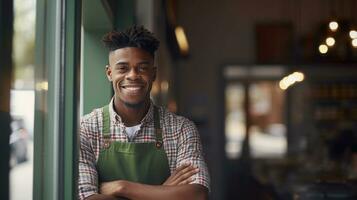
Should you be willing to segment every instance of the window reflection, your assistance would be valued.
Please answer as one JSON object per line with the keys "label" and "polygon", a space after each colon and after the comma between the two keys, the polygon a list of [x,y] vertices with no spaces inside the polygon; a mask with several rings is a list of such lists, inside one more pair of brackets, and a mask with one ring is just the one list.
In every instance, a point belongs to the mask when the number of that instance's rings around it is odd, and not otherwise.
{"label": "window reflection", "polygon": [[283,119],[284,101],[284,92],[278,87],[278,83],[274,81],[263,81],[261,82],[251,84],[249,88],[250,106],[249,112],[252,124],[249,130],[250,138],[250,144],[251,152],[253,157],[266,157],[275,158],[284,156],[287,148],[286,129]]}
{"label": "window reflection", "polygon": [[34,93],[34,54],[35,32],[35,22],[36,4],[35,0],[14,0],[14,25],[13,48],[14,77],[12,86],[10,99],[11,103],[10,111],[12,119],[11,127],[12,131],[9,142],[11,150],[10,161],[11,170],[10,171],[10,199],[13,200],[32,199],[33,159],[33,141],[35,94]]}
{"label": "window reflection", "polygon": [[[247,123],[246,116],[250,117],[249,136],[249,140],[251,156],[255,158],[276,158],[283,157],[287,150],[286,128],[283,115],[284,111],[284,93],[278,86],[278,81],[260,81],[258,82],[253,82],[246,86],[241,83],[228,83],[225,89],[226,109],[225,127],[226,133],[226,144],[225,148],[227,157],[234,160],[240,156],[243,142],[246,135],[246,130]],[[245,87],[248,87],[249,102],[248,110],[248,116],[244,107],[245,95]]]}
{"label": "window reflection", "polygon": [[226,152],[226,156],[231,159],[238,158],[240,154],[242,146],[242,142],[245,136],[246,124],[245,126],[246,121],[244,111],[244,88],[242,84],[238,83],[232,83],[227,85],[225,90],[226,102],[226,116],[225,120],[226,140],[226,144],[225,148]]}

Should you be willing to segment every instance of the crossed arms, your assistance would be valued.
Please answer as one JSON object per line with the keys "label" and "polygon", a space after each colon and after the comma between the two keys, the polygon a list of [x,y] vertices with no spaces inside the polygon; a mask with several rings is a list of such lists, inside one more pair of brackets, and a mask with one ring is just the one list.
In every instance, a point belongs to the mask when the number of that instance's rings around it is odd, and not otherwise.
{"label": "crossed arms", "polygon": [[165,181],[163,185],[156,186],[144,184],[121,180],[109,182],[102,183],[100,186],[100,194],[95,194],[87,198],[87,200],[115,200],[119,199],[142,200],[168,200],[166,199],[175,200],[179,200],[183,199],[188,200],[206,200],[208,195],[207,189],[205,187],[198,184],[188,184],[195,180],[191,177],[195,174],[200,170],[190,164],[185,164],[180,167]]}
{"label": "crossed arms", "polygon": [[[179,200],[181,199],[188,200],[192,199],[197,200],[203,200],[207,199],[209,180],[207,168],[202,155],[200,139],[197,129],[191,121],[185,120],[179,130],[174,131],[180,133],[177,140],[177,157],[173,158],[178,167],[176,169],[163,185],[148,185],[121,180],[104,183],[97,185],[98,181],[96,167],[96,152],[98,153],[99,145],[95,129],[91,126],[96,123],[90,118],[81,121],[80,145],[79,166],[79,196],[81,200],[85,199],[89,200],[93,199],[102,200],[119,199],[142,200],[149,200],[153,199],[158,200],[162,199]],[[199,173],[195,167],[187,164],[182,164],[187,162],[199,167]],[[197,179],[191,180],[192,176]]]}

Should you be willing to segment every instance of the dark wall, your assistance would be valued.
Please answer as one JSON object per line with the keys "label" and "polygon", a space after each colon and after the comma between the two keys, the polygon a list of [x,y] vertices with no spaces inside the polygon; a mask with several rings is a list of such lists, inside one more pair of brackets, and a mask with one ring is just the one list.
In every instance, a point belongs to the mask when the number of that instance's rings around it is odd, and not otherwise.
{"label": "dark wall", "polygon": [[[301,36],[313,33],[318,27],[320,22],[329,20],[329,15],[333,5],[324,0],[227,0],[217,1],[179,0],[177,4],[177,23],[184,27],[190,44],[190,56],[186,59],[180,60],[177,65],[178,73],[178,83],[179,109],[183,115],[205,121],[200,134],[208,140],[204,140],[207,151],[207,157],[212,177],[212,199],[218,199],[223,196],[224,179],[222,178],[224,167],[221,162],[224,148],[224,134],[222,130],[222,116],[218,115],[224,109],[222,99],[222,88],[220,88],[220,68],[228,64],[256,64],[256,54],[255,27],[256,23],[291,23],[294,35],[294,42]],[[339,5],[335,8],[342,17],[350,17],[349,5],[353,1],[344,1],[344,5]]]}

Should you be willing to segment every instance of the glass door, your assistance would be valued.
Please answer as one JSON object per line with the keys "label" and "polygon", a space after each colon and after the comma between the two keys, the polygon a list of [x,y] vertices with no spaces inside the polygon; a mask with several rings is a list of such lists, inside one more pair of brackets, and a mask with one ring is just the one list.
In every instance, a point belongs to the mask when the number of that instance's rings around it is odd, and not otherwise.
{"label": "glass door", "polygon": [[234,73],[233,69],[229,75],[226,74],[226,82],[224,90],[225,94],[225,134],[226,142],[225,147],[226,157],[229,159],[238,159],[242,154],[245,148],[243,144],[247,143],[247,153],[249,153],[249,157],[256,158],[282,158],[285,154],[287,150],[286,121],[284,117],[285,113],[285,97],[286,93],[279,87],[279,80],[280,76],[276,77],[269,73],[264,76],[261,74],[254,75],[254,69],[252,66],[251,72],[243,71],[249,68],[238,68],[235,79],[232,75]]}
{"label": "glass door", "polygon": [[283,90],[279,88],[279,81],[283,74],[283,70],[277,67],[235,66],[231,66],[224,69],[224,91],[225,103],[224,107],[225,111],[224,125],[225,129],[225,145],[226,163],[225,168],[226,178],[226,195],[227,199],[262,199],[268,197],[274,199],[274,192],[266,190],[268,188],[260,178],[260,171],[255,169],[260,168],[259,160],[278,160],[286,155],[287,147],[287,140],[285,114],[285,99],[286,94]]}
{"label": "glass door", "polygon": [[286,127],[284,119],[285,107],[285,92],[279,88],[279,81],[269,80],[260,80],[258,81],[254,81],[249,84],[249,101],[250,103],[248,113],[251,122],[248,130],[251,153],[253,158],[283,158],[287,150],[287,144]]}
{"label": "glass door", "polygon": [[12,132],[10,136],[10,200],[32,199],[33,179],[33,153],[34,119],[35,95],[34,73],[35,31],[36,0],[20,1],[22,0],[14,0],[14,24],[13,47],[13,78],[10,96],[10,112],[12,120],[11,125]]}

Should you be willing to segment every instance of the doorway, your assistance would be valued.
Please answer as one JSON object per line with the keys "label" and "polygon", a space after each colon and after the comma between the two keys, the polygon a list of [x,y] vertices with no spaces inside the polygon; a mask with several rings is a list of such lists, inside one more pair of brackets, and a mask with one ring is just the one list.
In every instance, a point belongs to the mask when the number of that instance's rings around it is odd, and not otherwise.
{"label": "doorway", "polygon": [[276,193],[271,185],[265,184],[263,179],[268,178],[258,169],[261,161],[278,160],[285,157],[287,150],[287,144],[286,97],[286,92],[279,87],[279,82],[284,74],[284,68],[281,66],[229,66],[224,69],[223,75],[224,77],[224,121],[225,137],[226,173],[227,189],[226,193],[228,199],[267,199],[277,197]]}

